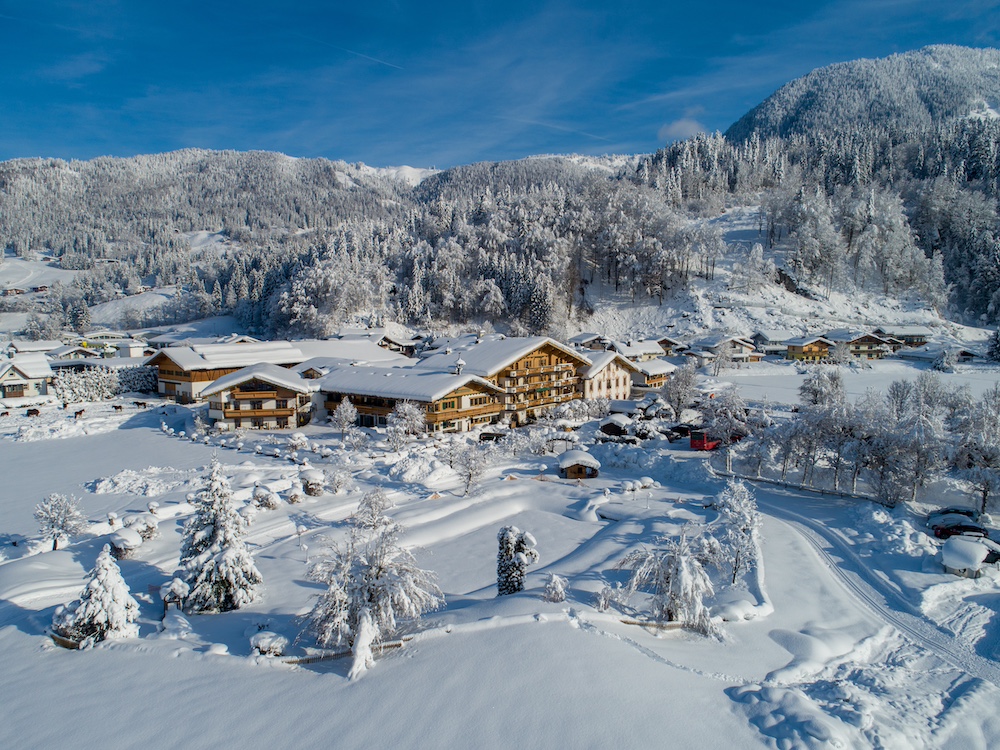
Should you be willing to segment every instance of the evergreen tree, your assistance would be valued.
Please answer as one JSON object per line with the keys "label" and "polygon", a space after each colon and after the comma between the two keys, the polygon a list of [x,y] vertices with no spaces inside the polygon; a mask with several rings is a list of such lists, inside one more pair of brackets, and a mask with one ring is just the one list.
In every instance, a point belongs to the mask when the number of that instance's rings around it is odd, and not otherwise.
{"label": "evergreen tree", "polygon": [[730,479],[722,493],[718,495],[713,505],[726,525],[726,529],[722,538],[722,550],[731,567],[732,583],[736,583],[739,575],[753,568],[758,558],[761,518],[751,491],[742,481]]}
{"label": "evergreen tree", "polygon": [[80,642],[84,646],[108,639],[134,637],[139,631],[134,623],[139,613],[139,605],[132,596],[111,553],[109,544],[104,546],[98,557],[79,600],[57,609],[53,619],[53,629],[62,636]]}
{"label": "evergreen tree", "polygon": [[989,340],[987,352],[987,358],[993,361],[1000,361],[1000,327],[994,331]]}
{"label": "evergreen tree", "polygon": [[523,591],[527,566],[539,559],[535,539],[530,533],[521,531],[515,526],[504,526],[498,533],[497,580],[498,596],[513,594]]}
{"label": "evergreen tree", "polygon": [[181,576],[190,588],[184,607],[197,612],[210,611],[227,611],[237,609],[253,600],[262,579],[244,542],[247,524],[245,519],[237,510],[229,483],[217,459],[213,457],[206,485],[195,501],[195,511],[184,527],[181,551]]}

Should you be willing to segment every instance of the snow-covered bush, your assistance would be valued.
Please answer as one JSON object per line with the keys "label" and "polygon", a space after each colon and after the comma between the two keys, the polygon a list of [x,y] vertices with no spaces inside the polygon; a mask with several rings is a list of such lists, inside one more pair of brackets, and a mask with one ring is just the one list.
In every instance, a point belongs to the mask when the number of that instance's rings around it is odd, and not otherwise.
{"label": "snow-covered bush", "polygon": [[325,472],[315,469],[308,469],[301,472],[299,476],[303,484],[305,494],[314,497],[322,495],[324,491],[326,480]]}
{"label": "snow-covered bush", "polygon": [[353,486],[353,481],[350,472],[338,469],[338,470],[324,472],[326,484],[333,494],[339,494],[350,490]]}
{"label": "snow-covered bush", "polygon": [[289,640],[284,636],[270,631],[264,630],[253,635],[250,639],[250,645],[253,651],[261,655],[268,656],[279,656],[283,655],[289,644]]}
{"label": "snow-covered bush", "polygon": [[72,537],[82,533],[88,527],[81,512],[77,498],[53,493],[35,507],[34,517],[38,523],[43,537],[52,538],[52,549],[56,551],[60,539]]}
{"label": "snow-covered bush", "polygon": [[305,495],[301,481],[297,480],[293,480],[286,496],[287,502],[290,504],[296,504],[302,501]]}
{"label": "snow-covered bush", "polygon": [[105,545],[98,557],[79,600],[57,609],[54,615],[52,627],[57,634],[80,643],[82,648],[107,639],[133,637],[138,631],[135,621],[139,613],[139,608],[111,555],[109,546]]}
{"label": "snow-covered bush", "polygon": [[264,485],[257,483],[253,491],[252,502],[256,507],[269,510],[273,510],[279,508],[281,503],[279,496]]}
{"label": "snow-covered bush", "polygon": [[230,485],[217,459],[213,458],[205,487],[197,496],[194,513],[184,526],[181,554],[181,568],[183,580],[191,587],[184,606],[193,611],[225,611],[237,609],[253,600],[262,579],[244,542],[248,522],[237,512]]}
{"label": "snow-covered bush", "polygon": [[159,519],[148,513],[128,514],[122,519],[123,526],[137,532],[145,542],[158,536]]}
{"label": "snow-covered bush", "polygon": [[540,558],[538,552],[535,548],[536,541],[530,533],[521,531],[515,526],[504,526],[498,533],[497,578],[498,596],[513,594],[523,590],[527,566]]}
{"label": "snow-covered bush", "polygon": [[131,558],[142,544],[143,540],[139,533],[129,528],[123,528],[114,532],[110,538],[110,544],[111,552],[115,559],[119,560]]}
{"label": "snow-covered bush", "polygon": [[557,603],[565,601],[566,597],[566,589],[568,580],[554,573],[551,572],[543,593],[543,600],[550,602]]}
{"label": "snow-covered bush", "polygon": [[308,440],[304,434],[300,432],[296,432],[288,437],[288,449],[291,451],[307,450],[309,445]]}
{"label": "snow-covered bush", "polygon": [[110,399],[123,393],[135,392],[146,393],[156,393],[158,385],[157,380],[158,372],[156,367],[141,366],[118,369],[96,366],[76,371],[65,368],[60,369],[53,381],[54,392],[64,403],[100,401]]}
{"label": "snow-covered bush", "polygon": [[341,430],[341,439],[344,441],[347,431],[357,423],[358,413],[349,398],[344,397],[332,414],[328,420]]}

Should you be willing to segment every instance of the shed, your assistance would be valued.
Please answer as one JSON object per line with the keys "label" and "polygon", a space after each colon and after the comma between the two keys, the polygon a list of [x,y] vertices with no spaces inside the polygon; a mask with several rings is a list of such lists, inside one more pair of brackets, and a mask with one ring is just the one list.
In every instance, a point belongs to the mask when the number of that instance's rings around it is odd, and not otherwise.
{"label": "shed", "polygon": [[558,469],[560,477],[570,479],[596,478],[599,474],[600,463],[593,455],[581,450],[568,450],[560,456]]}
{"label": "shed", "polygon": [[628,417],[623,414],[613,414],[600,422],[599,430],[605,434],[615,436],[621,436],[626,435],[631,421]]}
{"label": "shed", "polygon": [[974,539],[956,535],[947,539],[941,547],[941,554],[944,570],[949,573],[968,578],[978,578],[982,573],[982,566],[992,558],[996,560],[996,552],[997,545],[989,540]]}

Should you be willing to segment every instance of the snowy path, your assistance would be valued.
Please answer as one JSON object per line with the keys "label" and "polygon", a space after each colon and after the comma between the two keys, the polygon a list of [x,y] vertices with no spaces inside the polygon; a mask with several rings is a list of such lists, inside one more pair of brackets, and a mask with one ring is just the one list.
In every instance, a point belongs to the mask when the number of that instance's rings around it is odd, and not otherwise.
{"label": "snowy path", "polygon": [[973,676],[1000,687],[1000,665],[979,656],[972,649],[929,621],[892,586],[873,572],[852,550],[849,543],[837,532],[812,519],[788,509],[778,500],[781,496],[776,493],[758,494],[758,507],[796,531],[812,546],[837,580],[876,616],[899,631],[913,643],[935,654],[951,665]]}

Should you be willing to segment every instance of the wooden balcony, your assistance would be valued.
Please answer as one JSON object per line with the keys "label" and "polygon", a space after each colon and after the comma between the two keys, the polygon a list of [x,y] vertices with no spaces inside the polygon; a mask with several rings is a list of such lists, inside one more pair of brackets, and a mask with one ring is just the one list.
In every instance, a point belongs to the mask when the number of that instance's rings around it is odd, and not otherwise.
{"label": "wooden balcony", "polygon": [[277,399],[277,390],[272,390],[270,391],[230,391],[230,397],[237,400],[258,400]]}
{"label": "wooden balcony", "polygon": [[282,409],[225,409],[223,412],[225,419],[238,419],[268,417],[290,417],[295,414],[295,410],[290,408]]}
{"label": "wooden balcony", "polygon": [[463,419],[469,419],[484,415],[497,416],[503,411],[503,405],[499,403],[494,403],[473,408],[463,409],[455,409],[442,412],[428,412],[426,419],[429,424],[435,424],[441,422],[458,420]]}

